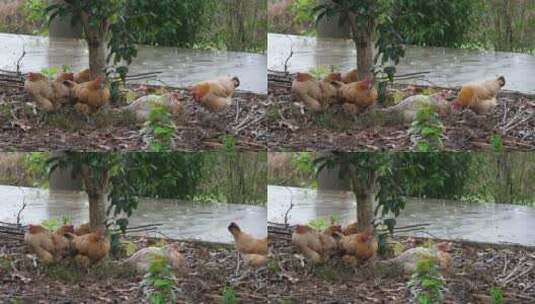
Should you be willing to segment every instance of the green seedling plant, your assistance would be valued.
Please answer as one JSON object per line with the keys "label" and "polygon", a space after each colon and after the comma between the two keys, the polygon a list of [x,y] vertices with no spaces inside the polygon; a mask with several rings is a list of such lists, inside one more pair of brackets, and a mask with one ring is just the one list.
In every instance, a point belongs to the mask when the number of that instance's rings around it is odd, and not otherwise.
{"label": "green seedling plant", "polygon": [[443,303],[443,295],[442,290],[444,286],[444,281],[441,275],[438,267],[435,261],[431,259],[425,258],[417,262],[415,271],[412,275],[410,280],[408,286],[415,300],[415,303],[422,304],[438,304]]}
{"label": "green seedling plant", "polygon": [[151,110],[148,120],[146,121],[142,130],[143,138],[148,146],[148,150],[153,152],[169,151],[174,144],[173,137],[176,131],[176,126],[172,120],[172,116],[166,108],[160,105],[154,105]]}
{"label": "green seedling plant", "polygon": [[166,258],[162,256],[155,255],[143,280],[141,283],[141,289],[148,302],[152,304],[176,303],[175,285],[176,279]]}
{"label": "green seedling plant", "polygon": [[41,224],[45,229],[52,231],[58,229],[61,225],[68,224],[72,222],[70,217],[64,215],[60,218],[51,218],[43,221]]}
{"label": "green seedling plant", "polygon": [[416,118],[413,122],[409,131],[410,133],[418,138],[415,148],[419,152],[431,152],[441,150],[443,145],[442,138],[444,130],[444,126],[441,121],[437,113],[428,107],[421,107],[416,114]]}
{"label": "green seedling plant", "polygon": [[327,220],[323,218],[316,218],[318,219],[313,219],[309,221],[307,225],[314,229],[318,231],[321,231],[327,228],[329,225]]}
{"label": "green seedling plant", "polygon": [[503,152],[504,149],[503,144],[503,140],[501,136],[497,134],[493,134],[490,139],[490,143],[492,147],[493,152],[498,153]]}
{"label": "green seedling plant", "polygon": [[235,291],[230,287],[226,286],[223,290],[223,303],[226,304],[237,304],[238,302],[237,295]]}
{"label": "green seedling plant", "polygon": [[503,294],[502,290],[500,288],[496,287],[492,287],[490,290],[490,303],[493,304],[500,304],[504,303]]}
{"label": "green seedling plant", "polygon": [[56,66],[41,69],[40,73],[44,75],[49,78],[55,78],[56,75],[61,72],[70,72],[71,70],[70,66],[64,65],[60,67]]}
{"label": "green seedling plant", "polygon": [[318,66],[320,67],[315,67],[310,69],[309,72],[312,76],[318,79],[327,76],[330,72],[329,68],[328,68],[324,66]]}
{"label": "green seedling plant", "polygon": [[310,220],[307,224],[309,226],[314,229],[318,231],[322,231],[326,229],[331,225],[335,225],[338,221],[338,219],[336,215],[330,215],[328,219],[324,218],[318,218]]}

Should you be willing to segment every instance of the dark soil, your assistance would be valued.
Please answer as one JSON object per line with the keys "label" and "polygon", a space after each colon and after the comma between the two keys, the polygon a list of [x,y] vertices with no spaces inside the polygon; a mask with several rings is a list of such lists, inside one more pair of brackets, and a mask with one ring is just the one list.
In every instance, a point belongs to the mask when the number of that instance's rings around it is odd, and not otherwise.
{"label": "dark soil", "polygon": [[[122,264],[121,258],[110,258],[92,267],[89,271],[81,270],[69,261],[64,262],[60,265],[44,267],[33,261],[22,241],[14,240],[5,240],[4,235],[0,235],[2,242],[0,246],[0,303],[146,303],[140,288],[143,275],[134,273],[132,268]],[[178,243],[186,260],[184,268],[175,272],[177,303],[223,303],[223,291],[225,287],[234,291],[239,303],[267,303],[267,271],[266,267],[255,269],[245,267],[242,261],[240,269],[236,272],[236,254],[233,246],[201,242],[168,240],[167,243]],[[131,240],[140,248],[144,247],[155,240],[136,238]]]}
{"label": "dark soil", "polygon": [[[72,106],[66,106],[56,113],[44,113],[36,109],[35,105],[22,88],[5,88],[0,88],[0,151],[39,151],[62,150],[89,151],[138,151],[148,149],[140,131],[142,126],[136,124],[132,117],[112,110],[125,104],[112,103],[109,108],[103,109],[89,118],[77,113]],[[267,96],[246,92],[235,92],[233,105],[222,113],[212,113],[205,110],[193,101],[186,89],[164,88],[167,90],[180,92],[184,98],[182,102],[184,109],[183,113],[175,122],[177,129],[172,150],[183,151],[214,150],[223,147],[225,138],[232,137],[238,150],[266,150],[267,127],[265,122],[266,104]]]}
{"label": "dark soil", "polygon": [[[345,113],[340,105],[336,104],[321,113],[313,113],[304,108],[291,93],[291,75],[273,72],[268,75],[270,106],[267,113],[270,138],[268,144],[270,151],[330,151],[334,150],[345,151],[406,151],[413,150],[414,144],[409,133],[410,126],[394,121],[387,121],[369,112],[354,116]],[[527,151],[535,150],[535,97],[512,92],[502,91],[499,95],[498,106],[488,115],[477,115],[470,110],[455,112],[444,118],[443,150],[448,151],[467,151],[492,150],[491,139],[495,134],[500,134],[504,150]],[[456,89],[449,91],[452,96],[456,94]],[[407,87],[395,85],[399,88]],[[377,108],[384,107],[378,104]]]}
{"label": "dark soil", "polygon": [[[370,264],[353,267],[346,266],[339,257],[334,257],[325,265],[313,265],[299,255],[289,240],[290,236],[270,233],[273,242],[272,247],[276,274],[270,278],[269,295],[270,303],[413,303],[407,284],[411,276],[404,275],[399,266],[385,266],[381,261],[385,259],[380,256],[374,266]],[[445,278],[444,303],[490,303],[490,289],[497,286],[503,291],[504,303],[535,303],[535,248],[527,248],[518,246],[484,245],[459,241],[454,241],[452,245],[452,268],[442,276]],[[409,247],[406,237],[395,240]],[[417,243],[427,241],[418,238]]]}

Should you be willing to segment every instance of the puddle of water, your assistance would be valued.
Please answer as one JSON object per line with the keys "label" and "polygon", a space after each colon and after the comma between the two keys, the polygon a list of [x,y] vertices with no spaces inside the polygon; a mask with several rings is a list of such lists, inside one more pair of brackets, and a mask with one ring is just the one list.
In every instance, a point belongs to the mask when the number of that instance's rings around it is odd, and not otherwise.
{"label": "puddle of water", "polygon": [[[504,89],[518,91],[526,93],[535,93],[535,56],[525,54],[456,49],[433,47],[422,47],[408,46],[405,56],[397,67],[400,74],[427,71],[432,71],[424,78],[428,81],[411,81],[405,82],[423,85],[433,84],[437,86],[448,87],[458,86],[468,82],[476,80],[493,78],[499,75],[505,76],[507,83]],[[284,71],[284,63],[293,47],[294,54],[287,65],[290,72],[306,71],[319,66],[336,66],[343,70],[348,70],[356,66],[356,52],[352,40],[307,37],[290,35],[270,34],[268,36],[268,69],[280,71]]]}
{"label": "puddle of water", "polygon": [[[138,49],[138,55],[130,67],[130,73],[135,74],[154,71],[163,71],[159,78],[164,84],[176,87],[185,87],[199,81],[227,75],[237,76],[242,80],[239,90],[250,91],[265,94],[267,90],[266,66],[267,62],[266,55],[259,54],[232,52],[224,52],[182,49],[167,47],[156,47],[140,45]],[[78,71],[88,66],[88,50],[85,42],[81,40],[58,38],[49,39],[48,37],[6,34],[0,32],[0,39],[2,46],[0,50],[0,68],[14,70],[18,59],[22,53],[23,47],[26,52],[21,68],[23,72],[36,71],[53,66],[71,66],[73,70]],[[159,82],[151,81],[152,84],[162,84]],[[145,79],[138,82],[145,83]]]}
{"label": "puddle of water", "polygon": [[[399,226],[424,223],[432,224],[425,230],[434,237],[446,239],[462,239],[477,241],[498,243],[507,242],[535,246],[535,208],[514,205],[500,204],[470,204],[454,201],[415,199],[411,199],[397,219]],[[285,213],[292,201],[295,205],[289,216],[289,224],[296,224],[306,223],[315,218],[323,218],[328,219],[333,215],[343,224],[354,222],[356,218],[356,204],[351,192],[337,191],[319,191],[311,189],[272,186],[268,186],[268,208],[267,217],[269,222],[283,223]],[[415,233],[409,235],[430,236],[427,234]]]}
{"label": "puddle of water", "polygon": [[[233,221],[237,222],[244,230],[257,237],[263,237],[267,236],[266,220],[267,212],[266,208],[246,205],[230,204],[213,204],[203,205],[191,203],[179,203],[169,200],[144,199],[140,203],[130,219],[131,225],[141,225],[153,223],[160,223],[164,225],[158,229],[166,236],[176,239],[197,239],[216,242],[233,243],[233,238],[227,230],[228,224]],[[14,223],[19,209],[24,201],[28,204],[23,213],[22,222],[26,224],[31,223],[39,223],[49,218],[67,216],[76,224],[89,221],[89,214],[87,196],[81,192],[51,192],[42,189],[5,186],[0,186],[0,192],[3,199],[2,208],[0,212],[0,221]]]}

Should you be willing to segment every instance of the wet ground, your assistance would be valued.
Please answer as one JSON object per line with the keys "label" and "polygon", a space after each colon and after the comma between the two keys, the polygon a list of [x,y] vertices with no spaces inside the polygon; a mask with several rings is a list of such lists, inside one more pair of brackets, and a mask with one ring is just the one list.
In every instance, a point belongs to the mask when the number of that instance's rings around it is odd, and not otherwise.
{"label": "wet ground", "polygon": [[[196,204],[189,202],[166,201],[150,199],[145,199],[140,202],[139,206],[130,219],[130,223],[134,226],[160,223],[164,225],[158,229],[165,237],[176,239],[196,239],[213,242],[232,243],[233,239],[227,229],[230,222],[236,222],[246,231],[257,237],[263,237],[267,236],[266,219],[267,208],[246,205],[230,204]],[[0,221],[14,223],[24,200],[28,205],[22,214],[22,224],[38,223],[51,218],[59,218],[66,216],[75,224],[87,222],[89,218],[89,208],[86,193],[57,191],[51,192],[42,189],[6,186],[0,186],[0,192],[2,199],[2,208],[0,212]],[[162,237],[161,234],[151,234],[155,236]]]}
{"label": "wet ground", "polygon": [[[409,235],[456,240],[456,239],[492,243],[513,243],[531,246],[535,246],[535,208],[514,205],[500,204],[470,204],[453,201],[431,200],[419,200],[411,199],[401,213],[397,220],[399,226],[428,223],[432,225],[426,227],[425,233],[412,231]],[[320,191],[311,189],[273,186],[268,186],[268,222],[283,223],[285,214],[292,201],[295,205],[289,214],[289,225],[306,223],[313,219],[322,218],[329,220],[330,216],[334,215],[340,223],[346,224],[356,221],[356,204],[351,192],[337,191]]]}
{"label": "wet ground", "polygon": [[[526,93],[535,93],[535,83],[533,79],[535,71],[535,56],[524,54],[430,47],[419,47],[409,46],[406,51],[406,55],[397,67],[400,74],[429,71],[423,81],[411,81],[407,83],[445,87],[455,87],[474,80],[493,78],[499,75],[505,76],[507,83],[504,89]],[[284,65],[292,48],[294,54],[288,62],[288,71],[292,73],[300,71],[308,71],[313,68],[323,66],[327,67],[334,66],[339,70],[349,70],[356,67],[356,52],[352,40],[322,38],[275,34],[268,34],[268,70],[284,71]]]}
{"label": "wet ground", "polygon": [[[257,93],[265,94],[267,90],[266,67],[266,55],[246,53],[192,50],[167,47],[155,47],[139,45],[138,55],[130,67],[130,73],[135,74],[159,71],[163,72],[156,81],[150,81],[151,84],[178,87],[185,87],[199,81],[228,75],[237,76],[241,79],[240,89]],[[0,51],[0,69],[15,71],[17,61],[20,57],[24,48],[26,55],[22,61],[21,70],[25,72],[32,71],[39,71],[43,68],[69,66],[74,72],[88,67],[88,52],[85,41],[72,39],[54,38],[0,33],[0,40],[2,47]]]}

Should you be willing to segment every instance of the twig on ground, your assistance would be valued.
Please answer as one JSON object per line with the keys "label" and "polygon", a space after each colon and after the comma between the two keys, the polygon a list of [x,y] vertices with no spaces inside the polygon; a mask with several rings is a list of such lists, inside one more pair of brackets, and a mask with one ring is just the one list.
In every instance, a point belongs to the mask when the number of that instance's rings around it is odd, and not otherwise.
{"label": "twig on ground", "polygon": [[20,76],[21,72],[21,67],[22,61],[26,54],[25,48],[23,44],[23,50],[21,55],[17,61],[16,67],[16,71]]}
{"label": "twig on ground", "polygon": [[18,226],[21,225],[21,215],[24,210],[27,206],[27,204],[25,200],[25,198],[23,198],[23,200],[22,205],[17,214],[16,221],[16,223]]}

